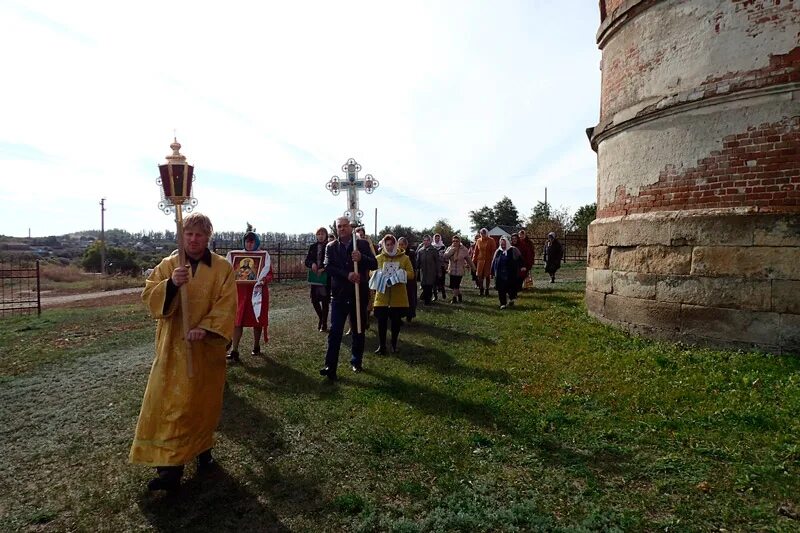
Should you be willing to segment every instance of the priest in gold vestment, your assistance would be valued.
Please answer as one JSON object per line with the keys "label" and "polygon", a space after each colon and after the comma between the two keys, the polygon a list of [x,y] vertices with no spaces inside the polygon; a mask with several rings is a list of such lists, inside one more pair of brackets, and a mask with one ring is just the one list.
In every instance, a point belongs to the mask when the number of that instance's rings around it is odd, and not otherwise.
{"label": "priest in gold vestment", "polygon": [[[183,234],[187,265],[181,265],[178,254],[163,259],[147,280],[142,298],[152,317],[157,319],[156,340],[156,353],[146,388],[130,454],[130,462],[156,467],[158,476],[148,483],[149,490],[174,490],[179,487],[184,465],[197,457],[199,474],[215,466],[211,451],[215,431],[220,419],[226,370],[226,347],[232,336],[236,311],[236,289],[232,267],[224,258],[209,251],[207,247],[213,228],[209,219],[200,213],[193,213],[184,218]],[[187,368],[187,352],[183,329],[180,290],[188,291],[189,330],[186,337],[191,343],[193,374],[190,378]]]}

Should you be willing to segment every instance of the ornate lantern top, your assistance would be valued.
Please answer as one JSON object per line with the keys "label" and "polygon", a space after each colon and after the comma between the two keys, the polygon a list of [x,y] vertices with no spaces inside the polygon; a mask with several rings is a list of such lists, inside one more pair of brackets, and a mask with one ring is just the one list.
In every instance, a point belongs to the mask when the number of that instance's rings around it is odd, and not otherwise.
{"label": "ornate lantern top", "polygon": [[180,153],[181,145],[175,137],[170,145],[173,153],[166,156],[166,162],[158,166],[160,176],[156,182],[161,186],[161,194],[162,198],[157,207],[167,214],[173,213],[177,207],[189,213],[197,204],[197,200],[192,196],[192,183],[194,179],[194,167],[188,163],[185,156]]}
{"label": "ornate lantern top", "polygon": [[186,161],[186,157],[179,152],[181,145],[175,137],[172,144],[171,142],[170,146],[172,150],[172,154],[168,154],[166,157],[167,164],[184,164]]}

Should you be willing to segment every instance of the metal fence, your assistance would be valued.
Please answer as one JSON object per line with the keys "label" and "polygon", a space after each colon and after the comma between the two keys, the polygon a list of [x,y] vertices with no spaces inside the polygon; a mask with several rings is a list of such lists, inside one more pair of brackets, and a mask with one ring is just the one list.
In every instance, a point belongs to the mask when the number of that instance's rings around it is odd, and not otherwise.
{"label": "metal fence", "polygon": [[[587,234],[583,233],[568,233],[563,235],[559,239],[563,248],[563,262],[587,261]],[[545,238],[532,238],[535,249],[535,259],[538,264],[543,263],[543,252],[545,243],[547,239]]]}
{"label": "metal fence", "polygon": [[41,315],[40,275],[39,260],[34,262],[6,261],[0,262],[0,316],[15,314],[37,313],[37,315]]}
{"label": "metal fence", "polygon": [[[307,278],[307,269],[304,264],[309,245],[298,243],[269,243],[261,246],[260,250],[266,250],[270,256],[273,275],[275,281],[305,279]],[[215,253],[225,256],[229,251],[241,249],[241,241],[234,242],[212,241],[211,248]]]}

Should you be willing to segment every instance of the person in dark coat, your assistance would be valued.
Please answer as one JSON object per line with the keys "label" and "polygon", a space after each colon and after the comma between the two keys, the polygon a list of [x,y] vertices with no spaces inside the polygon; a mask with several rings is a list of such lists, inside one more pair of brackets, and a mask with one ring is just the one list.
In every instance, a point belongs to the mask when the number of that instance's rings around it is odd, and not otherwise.
{"label": "person in dark coat", "polygon": [[510,245],[508,237],[502,236],[499,241],[499,246],[494,255],[491,265],[491,271],[492,275],[495,279],[495,285],[498,292],[500,304],[500,309],[505,309],[508,307],[514,306],[518,291],[518,276],[520,268],[522,264],[522,258],[519,250]]}
{"label": "person in dark coat", "polygon": [[[361,314],[362,328],[367,318],[367,307],[369,295],[368,276],[369,271],[377,269],[377,261],[367,240],[353,239],[353,229],[348,217],[339,217],[336,222],[338,238],[327,245],[325,254],[324,267],[331,280],[331,300],[330,311],[331,319],[324,366],[319,373],[332,381],[336,380],[340,346],[343,334],[345,320],[349,317],[352,332],[351,369],[355,372],[361,372],[365,337],[364,330],[358,331],[356,309],[358,304]],[[359,301],[356,303],[356,283],[359,287]],[[357,264],[357,273],[353,270]]]}
{"label": "person in dark coat", "polygon": [[440,257],[440,271],[433,290],[433,301],[437,301],[438,293],[441,292],[443,300],[446,300],[445,279],[447,268],[447,262],[443,256],[446,246],[440,234],[436,233],[433,237],[432,246],[438,250]]}
{"label": "person in dark coat", "polygon": [[441,258],[438,250],[432,244],[430,236],[426,235],[416,253],[417,257],[416,266],[420,273],[418,277],[422,286],[422,297],[425,305],[430,305],[432,301],[432,296],[433,290],[439,276],[441,267]]}
{"label": "person in dark coat", "polygon": [[[407,281],[406,288],[409,304],[406,319],[409,324],[416,315],[417,300],[417,292],[418,286],[416,276],[415,278]],[[418,270],[416,264],[416,255],[406,237],[400,237],[398,240],[398,247],[405,252],[412,264],[412,268],[416,275]]]}
{"label": "person in dark coat", "polygon": [[[315,282],[310,282],[310,296],[313,308],[318,317],[318,331],[323,332],[328,332],[328,320],[330,297],[330,277],[324,276],[324,284],[319,283],[318,278]],[[324,227],[320,227],[316,232],[316,242],[310,245],[305,262],[305,266],[311,270],[315,278],[325,273],[324,267],[325,253],[328,242],[328,230]]]}
{"label": "person in dark coat", "polygon": [[526,231],[523,229],[518,232],[519,245],[517,246],[523,258],[523,267],[525,270],[525,275],[523,281],[523,288],[532,287],[532,273],[535,262],[535,247],[533,242],[527,236]]}
{"label": "person in dark coat", "polygon": [[551,283],[555,283],[555,276],[556,272],[560,267],[563,256],[563,249],[554,232],[549,232],[547,238],[547,242],[545,243],[543,256],[545,264],[545,272],[549,274],[551,278]]}
{"label": "person in dark coat", "polygon": [[525,267],[525,259],[523,254],[520,248],[520,242],[519,238],[517,234],[511,234],[510,239],[510,245],[515,248],[519,251],[520,255],[519,267],[516,279],[516,287],[517,293],[521,292],[523,288],[523,284],[527,271]]}

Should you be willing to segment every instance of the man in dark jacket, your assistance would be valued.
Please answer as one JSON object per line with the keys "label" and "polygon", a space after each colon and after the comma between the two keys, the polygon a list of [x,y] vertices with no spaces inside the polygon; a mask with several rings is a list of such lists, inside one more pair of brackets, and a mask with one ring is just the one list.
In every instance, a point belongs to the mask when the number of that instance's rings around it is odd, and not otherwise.
{"label": "man in dark jacket", "polygon": [[[324,262],[324,267],[331,280],[331,302],[330,309],[331,321],[324,367],[319,372],[330,380],[336,380],[339,355],[345,320],[349,315],[352,334],[351,368],[355,372],[361,372],[364,347],[364,332],[357,329],[355,286],[359,284],[361,317],[363,323],[366,319],[369,293],[368,281],[368,271],[377,269],[377,261],[366,240],[353,240],[351,223],[347,217],[339,217],[336,222],[338,238],[327,245]],[[354,273],[354,264],[358,264],[358,271]],[[354,250],[354,242],[358,244]]]}

